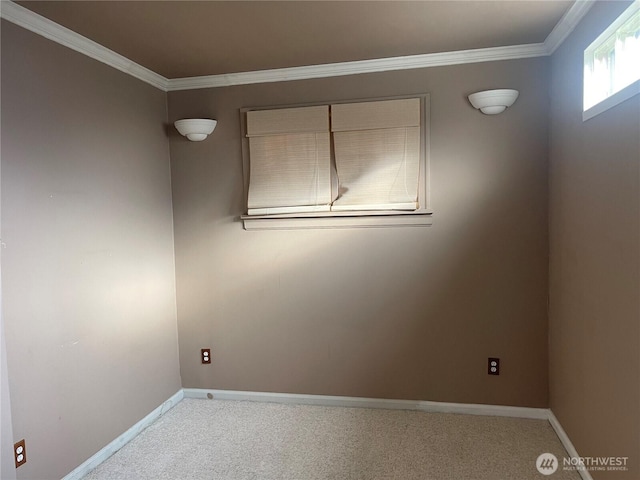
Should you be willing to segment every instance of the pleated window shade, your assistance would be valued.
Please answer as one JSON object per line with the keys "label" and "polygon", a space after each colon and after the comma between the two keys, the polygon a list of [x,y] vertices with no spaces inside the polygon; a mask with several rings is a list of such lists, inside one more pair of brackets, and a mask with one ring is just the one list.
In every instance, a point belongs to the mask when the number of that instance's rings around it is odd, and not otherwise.
{"label": "pleated window shade", "polygon": [[247,134],[249,138],[250,158],[250,168],[248,202],[248,215],[260,215],[322,211],[329,211],[331,202],[331,170],[329,119],[329,106],[316,106],[310,107],[255,111],[247,111]]}
{"label": "pleated window shade", "polygon": [[420,98],[331,105],[331,127],[334,137],[335,159],[339,182],[339,195],[330,209],[334,211],[361,210],[414,210],[418,208],[418,195],[420,156]]}

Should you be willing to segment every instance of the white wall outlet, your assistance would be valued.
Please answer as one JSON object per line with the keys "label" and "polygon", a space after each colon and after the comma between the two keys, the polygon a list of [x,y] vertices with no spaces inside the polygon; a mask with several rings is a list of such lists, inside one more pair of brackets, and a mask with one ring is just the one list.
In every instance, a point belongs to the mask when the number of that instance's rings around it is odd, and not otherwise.
{"label": "white wall outlet", "polygon": [[25,441],[24,439],[14,444],[14,449],[15,467],[17,468],[23,465],[27,461],[26,454],[26,448]]}
{"label": "white wall outlet", "polygon": [[491,375],[499,375],[500,373],[500,359],[498,358],[488,358],[488,374]]}
{"label": "white wall outlet", "polygon": [[211,362],[211,353],[210,349],[201,349],[201,358],[202,364],[210,364]]}

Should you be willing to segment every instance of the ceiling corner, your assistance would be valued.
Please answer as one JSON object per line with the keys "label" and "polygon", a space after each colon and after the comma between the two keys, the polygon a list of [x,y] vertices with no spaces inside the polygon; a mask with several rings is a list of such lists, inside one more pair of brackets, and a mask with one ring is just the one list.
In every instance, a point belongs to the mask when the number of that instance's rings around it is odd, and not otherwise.
{"label": "ceiling corner", "polygon": [[9,0],[1,0],[0,5],[0,17],[39,35],[117,69],[166,92],[168,88],[168,79],[97,43],[30,10]]}
{"label": "ceiling corner", "polygon": [[594,4],[596,0],[576,0],[563,16],[550,33],[545,40],[544,45],[547,55],[553,54],[575,28]]}

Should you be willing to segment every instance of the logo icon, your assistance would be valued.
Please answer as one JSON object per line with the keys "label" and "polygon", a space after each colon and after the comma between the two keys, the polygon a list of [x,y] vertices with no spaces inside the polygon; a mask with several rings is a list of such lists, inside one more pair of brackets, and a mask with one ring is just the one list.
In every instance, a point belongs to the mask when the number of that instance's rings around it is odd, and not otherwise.
{"label": "logo icon", "polygon": [[539,472],[547,477],[557,471],[559,464],[556,456],[550,453],[543,453],[537,458],[536,463],[536,467]]}

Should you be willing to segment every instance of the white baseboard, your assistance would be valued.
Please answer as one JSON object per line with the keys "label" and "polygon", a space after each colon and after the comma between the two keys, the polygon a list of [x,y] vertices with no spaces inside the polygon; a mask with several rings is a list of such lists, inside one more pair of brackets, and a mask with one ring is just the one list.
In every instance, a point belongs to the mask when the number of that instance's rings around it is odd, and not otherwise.
{"label": "white baseboard", "polygon": [[[565,449],[571,458],[579,458],[580,456],[566,433],[557,419],[551,410],[549,410],[548,415],[548,420],[554,430]],[[583,480],[593,480],[592,476],[590,475],[589,471],[585,470],[577,470]]]}
{"label": "white baseboard", "polygon": [[351,407],[414,410],[428,412],[498,416],[548,420],[549,410],[544,408],[537,408],[475,404],[449,403],[441,402],[385,399],[353,397],[256,392],[184,388],[184,398],[198,398],[207,399],[209,394],[213,399],[224,400],[237,400],[309,405]]}
{"label": "white baseboard", "polygon": [[[551,410],[543,408],[437,402],[430,401],[383,399],[359,397],[333,396],[241,391],[183,388],[137,423],[63,478],[62,480],[79,480],[119,450],[155,421],[185,398],[267,402],[288,404],[348,407],[410,410],[426,412],[510,417],[548,420],[570,457],[579,457],[578,453],[564,430]],[[583,480],[594,480],[587,470],[577,470]]]}
{"label": "white baseboard", "polygon": [[156,420],[172,408],[183,399],[184,395],[183,390],[181,389],[170,398],[125,432],[95,454],[63,478],[62,480],[78,480],[82,478],[123,447]]}

